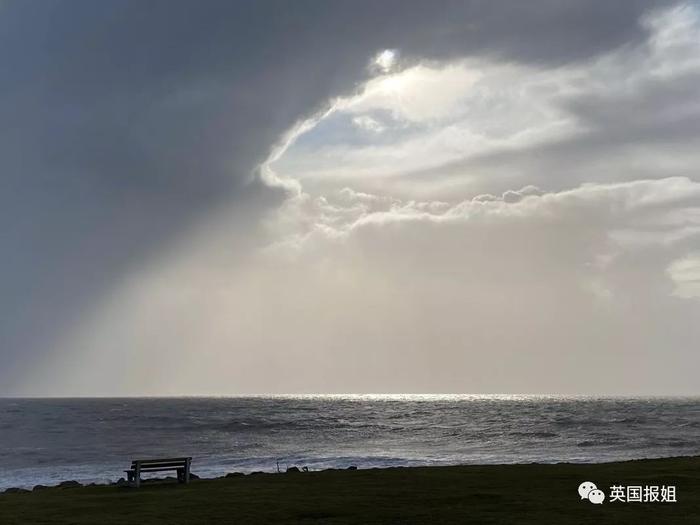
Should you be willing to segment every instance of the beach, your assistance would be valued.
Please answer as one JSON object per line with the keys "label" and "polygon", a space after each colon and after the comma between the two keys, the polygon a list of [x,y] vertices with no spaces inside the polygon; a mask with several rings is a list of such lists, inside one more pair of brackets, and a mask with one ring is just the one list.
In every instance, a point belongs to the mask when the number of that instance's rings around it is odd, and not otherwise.
{"label": "beach", "polygon": [[[700,522],[700,456],[590,464],[569,464],[470,465],[439,467],[417,467],[252,474],[196,480],[186,485],[170,482],[146,483],[139,489],[114,485],[102,485],[48,489],[0,495],[0,521],[3,525],[26,524],[116,524],[128,523],[161,524],[259,523],[377,523],[481,523],[558,524],[643,523],[694,524]],[[607,494],[612,486],[675,486],[675,502],[609,502],[597,505],[579,497],[577,488],[583,481],[591,481]]]}

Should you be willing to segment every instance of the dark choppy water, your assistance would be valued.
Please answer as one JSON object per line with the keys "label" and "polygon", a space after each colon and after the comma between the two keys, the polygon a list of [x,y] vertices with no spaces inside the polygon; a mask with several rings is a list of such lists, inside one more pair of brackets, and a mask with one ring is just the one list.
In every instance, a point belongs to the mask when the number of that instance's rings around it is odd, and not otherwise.
{"label": "dark choppy water", "polygon": [[700,398],[611,399],[512,396],[307,396],[299,397],[124,399],[0,399],[0,487],[55,483],[68,479],[103,482],[118,479],[133,458],[193,455],[193,473],[212,477],[233,471],[276,471],[276,465],[307,465],[311,468],[484,463],[530,462],[596,462],[625,459],[700,454]]}

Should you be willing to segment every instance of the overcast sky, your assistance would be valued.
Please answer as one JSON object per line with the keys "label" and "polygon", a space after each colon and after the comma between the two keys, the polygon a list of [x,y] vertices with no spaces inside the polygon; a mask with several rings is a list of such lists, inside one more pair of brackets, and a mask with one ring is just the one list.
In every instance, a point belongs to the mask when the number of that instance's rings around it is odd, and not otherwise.
{"label": "overcast sky", "polygon": [[693,2],[578,0],[491,1],[62,1],[0,0],[0,395],[134,395],[395,392],[613,394],[700,394],[700,92],[700,4]]}

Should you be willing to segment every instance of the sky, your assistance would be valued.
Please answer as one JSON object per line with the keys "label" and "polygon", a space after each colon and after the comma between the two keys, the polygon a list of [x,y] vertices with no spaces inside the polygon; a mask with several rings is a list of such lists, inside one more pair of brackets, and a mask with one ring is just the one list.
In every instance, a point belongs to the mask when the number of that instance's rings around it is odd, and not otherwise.
{"label": "sky", "polygon": [[596,395],[698,395],[700,361],[700,3],[646,0],[420,1],[165,1],[3,0],[0,9],[0,396],[223,395],[301,393],[520,393]]}

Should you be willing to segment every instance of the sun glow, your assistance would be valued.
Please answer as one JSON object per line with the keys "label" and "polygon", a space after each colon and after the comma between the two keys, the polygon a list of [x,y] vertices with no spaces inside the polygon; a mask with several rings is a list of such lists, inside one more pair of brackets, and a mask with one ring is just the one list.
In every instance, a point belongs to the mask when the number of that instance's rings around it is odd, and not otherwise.
{"label": "sun glow", "polygon": [[373,61],[373,65],[380,70],[385,73],[390,71],[393,67],[395,65],[398,53],[396,50],[389,49],[385,49],[376,55]]}

